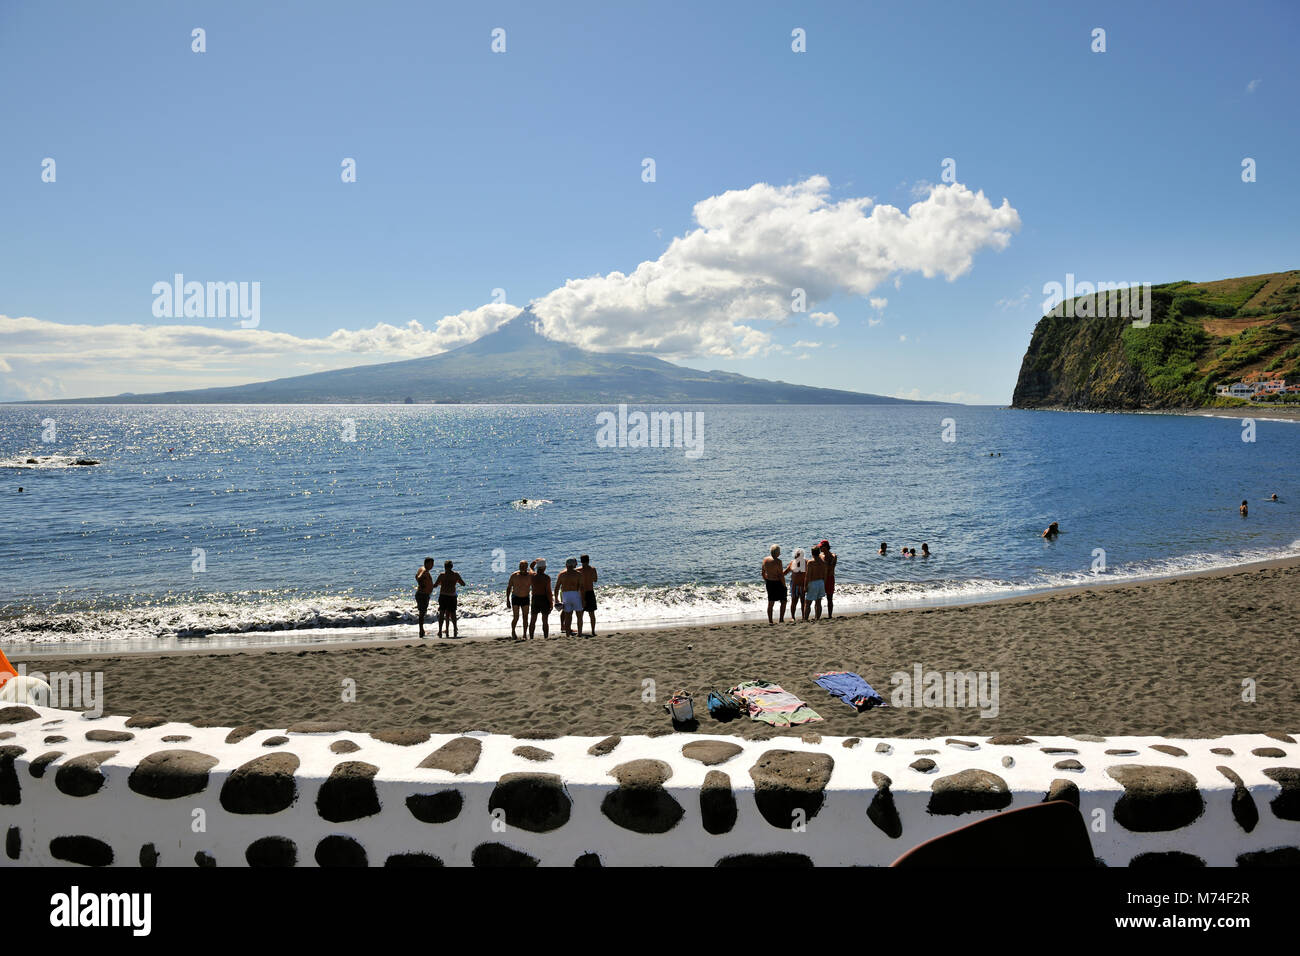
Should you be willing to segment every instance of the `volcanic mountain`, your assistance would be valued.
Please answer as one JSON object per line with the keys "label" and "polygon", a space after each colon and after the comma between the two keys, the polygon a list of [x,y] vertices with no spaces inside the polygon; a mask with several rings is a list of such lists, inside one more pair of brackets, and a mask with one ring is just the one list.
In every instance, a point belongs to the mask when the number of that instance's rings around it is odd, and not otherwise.
{"label": "volcanic mountain", "polygon": [[539,404],[570,403],[897,404],[923,404],[885,396],[757,379],[721,371],[696,371],[644,354],[594,352],[544,337],[531,310],[527,310],[476,341],[434,356],[320,372],[246,385],[84,399],[64,399],[59,402],[120,403],[503,403]]}

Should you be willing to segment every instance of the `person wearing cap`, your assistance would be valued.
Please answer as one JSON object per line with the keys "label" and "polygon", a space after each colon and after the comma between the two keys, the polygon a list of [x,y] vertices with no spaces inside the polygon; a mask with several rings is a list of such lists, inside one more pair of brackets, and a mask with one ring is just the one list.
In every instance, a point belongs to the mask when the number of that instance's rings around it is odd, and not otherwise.
{"label": "person wearing cap", "polygon": [[769,624],[774,624],[772,613],[774,604],[779,601],[780,605],[780,621],[784,622],[788,596],[785,577],[789,569],[784,567],[780,560],[781,548],[774,543],[770,548],[769,556],[762,560],[761,571],[767,594],[767,613]]}
{"label": "person wearing cap", "polygon": [[545,640],[549,635],[549,615],[552,611],[551,582],[550,577],[546,573],[547,561],[543,558],[539,558],[530,563],[532,572],[530,576],[532,589],[530,622],[527,630],[529,639],[534,638],[538,615],[542,617],[543,635]]}
{"label": "person wearing cap", "polygon": [[787,569],[790,576],[791,602],[791,623],[796,623],[800,609],[806,607],[806,597],[807,583],[806,579],[807,561],[802,548],[796,548],[793,559]]}
{"label": "person wearing cap", "polygon": [[827,566],[825,580],[825,584],[828,619],[833,617],[833,597],[835,581],[835,572],[838,556],[831,552],[828,540],[824,539],[819,544],[822,553],[822,557]]}
{"label": "person wearing cap", "polygon": [[561,609],[560,621],[562,632],[567,636],[573,636],[572,623],[573,613],[578,613],[578,636],[582,636],[582,599],[581,595],[582,575],[576,570],[578,562],[575,558],[566,559],[565,570],[557,575],[555,585],[555,602]]}

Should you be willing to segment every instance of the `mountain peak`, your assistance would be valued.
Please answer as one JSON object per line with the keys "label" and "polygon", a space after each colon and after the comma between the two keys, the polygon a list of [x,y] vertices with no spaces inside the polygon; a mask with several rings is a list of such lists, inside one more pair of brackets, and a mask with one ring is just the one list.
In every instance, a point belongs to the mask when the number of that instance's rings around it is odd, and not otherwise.
{"label": "mountain peak", "polygon": [[499,326],[497,329],[466,345],[454,350],[463,354],[489,355],[531,349],[544,344],[555,344],[541,333],[539,320],[530,306],[524,308],[518,315]]}

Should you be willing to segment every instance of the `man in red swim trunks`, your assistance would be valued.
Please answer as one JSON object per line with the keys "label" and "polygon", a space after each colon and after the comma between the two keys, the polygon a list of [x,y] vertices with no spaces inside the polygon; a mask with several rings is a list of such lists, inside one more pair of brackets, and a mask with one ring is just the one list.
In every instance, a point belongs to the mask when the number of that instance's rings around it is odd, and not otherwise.
{"label": "man in red swim trunks", "polygon": [[824,539],[820,542],[819,547],[821,551],[823,560],[826,564],[825,585],[827,605],[827,615],[828,619],[833,617],[833,598],[835,579],[835,572],[838,556],[831,552],[828,540]]}

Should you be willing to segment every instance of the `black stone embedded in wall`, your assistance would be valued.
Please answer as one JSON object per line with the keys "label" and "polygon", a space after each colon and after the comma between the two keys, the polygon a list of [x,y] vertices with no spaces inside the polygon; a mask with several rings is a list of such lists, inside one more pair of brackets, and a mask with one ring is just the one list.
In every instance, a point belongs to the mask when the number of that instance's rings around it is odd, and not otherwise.
{"label": "black stone embedded in wall", "polygon": [[570,818],[572,801],[565,789],[562,778],[554,774],[524,772],[505,774],[500,778],[489,799],[488,807],[491,812],[503,811],[507,826],[540,833],[550,832],[566,824]]}
{"label": "black stone embedded in wall", "polygon": [[319,867],[368,867],[367,853],[360,843],[349,837],[337,834],[328,836],[319,841],[315,851],[315,859]]}
{"label": "black stone embedded in wall", "polygon": [[342,822],[356,820],[379,813],[381,807],[374,781],[379,769],[376,765],[360,761],[346,761],[337,765],[321,786],[316,801],[316,808],[321,818],[333,822]]}
{"label": "black stone embedded in wall", "polygon": [[63,763],[58,769],[55,776],[56,787],[65,794],[76,797],[90,796],[98,792],[106,781],[106,777],[99,767],[102,762],[116,755],[117,751],[100,751],[78,756]]}
{"label": "black stone embedded in wall", "polygon": [[407,797],[405,803],[412,816],[423,823],[438,824],[445,823],[455,819],[460,814],[463,804],[463,795],[457,790],[449,789],[429,794],[412,794]]}
{"label": "black stone embedded in wall", "polygon": [[1186,771],[1168,767],[1126,764],[1109,767],[1106,772],[1124,786],[1124,793],[1115,804],[1114,819],[1128,830],[1136,832],[1161,832],[1179,829],[1192,823],[1202,815],[1205,805],[1195,777]]}
{"label": "black stone embedded in wall", "polygon": [[804,821],[811,821],[820,810],[824,801],[824,790],[829,781],[835,761],[827,754],[803,751],[769,750],[762,754],[749,772],[755,786],[754,795],[759,812],[770,825],[782,829],[789,829],[796,821],[796,811],[802,811]]}
{"label": "black stone embedded in wall", "polygon": [[279,836],[268,836],[257,839],[245,849],[245,859],[250,867],[294,867],[297,862],[297,847],[293,840]]}
{"label": "black stone embedded in wall", "polygon": [[649,759],[640,759],[622,763],[610,772],[619,782],[619,786],[603,798],[600,811],[616,825],[637,833],[656,834],[670,831],[684,815],[684,808],[661,786],[672,774],[672,768],[664,761]]}
{"label": "black stone embedded in wall", "polygon": [[68,862],[95,867],[109,866],[113,861],[114,855],[112,849],[108,844],[96,838],[82,835],[56,837],[50,841],[50,852],[53,857]]}
{"label": "black stone embedded in wall", "polygon": [[969,769],[934,780],[926,812],[935,815],[959,815],[967,813],[1003,809],[1011,804],[1012,796],[1006,783],[1001,777],[988,771],[976,769]]}
{"label": "black stone embedded in wall", "polygon": [[716,835],[729,832],[734,828],[738,815],[738,810],[729,776],[721,771],[713,770],[708,772],[700,791],[700,805],[702,824],[706,832]]}
{"label": "black stone embedded in wall", "polygon": [[232,772],[223,785],[220,795],[221,806],[229,812],[241,814],[272,814],[286,809],[296,801],[297,789],[294,774],[299,765],[299,759],[290,752],[275,752],[248,761]]}
{"label": "black stone embedded in wall", "polygon": [[0,747],[0,805],[13,806],[21,804],[21,787],[15,766],[15,758],[26,752],[25,748],[19,746],[9,745]]}
{"label": "black stone embedded in wall", "polygon": [[175,799],[203,792],[208,786],[209,772],[218,762],[217,758],[192,750],[176,749],[152,753],[143,758],[132,771],[128,779],[128,786],[133,792],[159,799]]}
{"label": "black stone embedded in wall", "polygon": [[472,865],[476,867],[535,867],[539,865],[539,861],[530,855],[499,843],[485,843],[476,847],[471,854]]}

